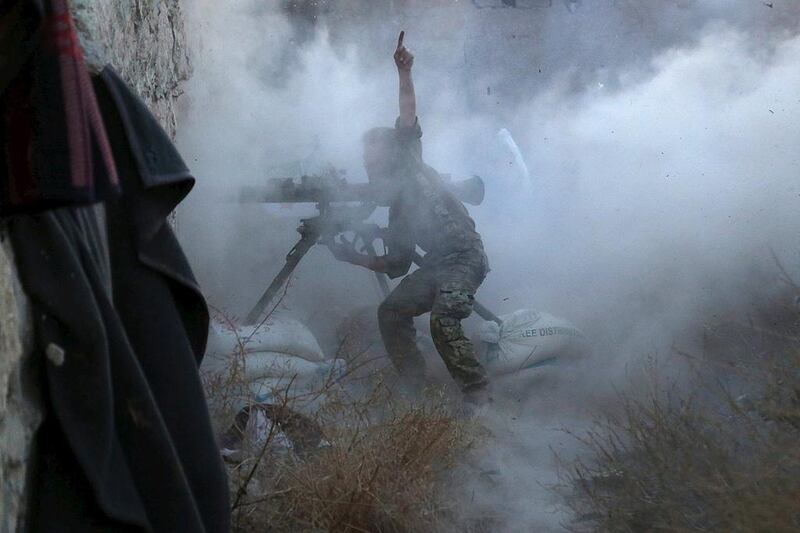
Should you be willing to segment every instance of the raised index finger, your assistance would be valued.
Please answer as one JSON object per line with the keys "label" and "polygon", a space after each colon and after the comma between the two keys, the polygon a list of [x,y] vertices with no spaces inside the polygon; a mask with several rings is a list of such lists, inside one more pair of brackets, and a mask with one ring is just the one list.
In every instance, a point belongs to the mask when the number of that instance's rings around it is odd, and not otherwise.
{"label": "raised index finger", "polygon": [[397,49],[399,49],[403,46],[404,32],[405,31],[401,31],[399,35],[397,46]]}

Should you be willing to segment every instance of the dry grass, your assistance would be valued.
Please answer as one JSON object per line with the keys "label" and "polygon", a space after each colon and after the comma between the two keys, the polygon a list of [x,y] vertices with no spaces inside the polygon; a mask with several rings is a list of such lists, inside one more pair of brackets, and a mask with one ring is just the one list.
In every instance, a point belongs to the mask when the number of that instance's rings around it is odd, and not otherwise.
{"label": "dry grass", "polygon": [[208,372],[201,368],[201,379],[208,401],[209,399],[212,419],[217,431],[221,431],[233,421],[241,405],[248,405],[252,400],[244,378],[247,339],[240,336],[236,325],[232,319],[218,309],[212,307],[213,314],[212,319],[228,330],[235,333],[237,345],[229,356],[227,368],[222,372]]}
{"label": "dry grass", "polygon": [[[620,410],[603,417],[592,432],[578,437],[587,449],[587,458],[570,466],[564,475],[571,508],[581,518],[569,527],[576,531],[649,532],[653,531],[786,532],[800,531],[800,341],[791,329],[798,330],[797,313],[791,319],[784,315],[780,322],[771,322],[775,329],[739,324],[735,341],[730,335],[702,357],[691,357],[695,378],[687,390],[659,386],[656,379],[648,394],[636,397],[622,396]],[[713,337],[732,330],[723,328],[710,332]]]}
{"label": "dry grass", "polygon": [[[586,448],[582,459],[565,468],[563,492],[578,519],[567,526],[574,531],[649,532],[800,532],[800,321],[793,303],[797,290],[778,313],[772,305],[756,320],[743,323],[727,322],[707,331],[707,350],[699,356],[682,354],[693,368],[693,381],[680,387],[660,383],[656,373],[645,393],[621,395],[614,411],[600,419],[592,432],[576,436]],[[301,452],[276,444],[278,433],[289,433],[276,415],[263,440],[246,443],[247,456],[229,471],[234,499],[234,529],[238,532],[378,532],[493,531],[498,522],[464,524],[459,517],[463,503],[451,501],[451,483],[477,441],[478,429],[452,415],[445,391],[429,390],[425,399],[416,403],[400,400],[383,384],[387,374],[375,366],[374,344],[358,331],[360,322],[356,321],[342,335],[338,356],[348,360],[349,374],[305,395],[327,397],[319,410],[308,415],[323,436],[323,444]],[[233,417],[229,407],[240,403],[245,340],[241,340],[228,373],[206,382],[220,419]],[[276,411],[295,408],[291,400],[286,400]]]}
{"label": "dry grass", "polygon": [[[323,437],[322,445],[303,450],[288,448],[280,442],[287,433],[292,440],[297,437],[287,430],[284,416],[272,416],[265,437],[247,433],[243,444],[244,456],[238,464],[228,464],[233,501],[234,530],[240,532],[370,531],[375,532],[438,531],[454,519],[448,500],[448,484],[452,471],[472,447],[476,433],[467,422],[453,415],[445,391],[429,389],[422,399],[411,402],[393,393],[385,383],[387,373],[375,361],[374,352],[352,338],[358,334],[356,322],[351,332],[344,332],[337,356],[348,360],[349,371],[345,376],[328,380],[317,390],[286,395],[283,404],[269,407],[266,412],[298,412],[297,403],[309,404],[309,397],[326,399],[314,413],[304,412],[303,420],[312,422]],[[204,376],[213,416],[221,430],[232,422],[247,390],[242,373],[247,341],[241,338],[226,373]]]}
{"label": "dry grass", "polygon": [[[449,473],[469,447],[472,439],[466,425],[453,417],[442,407],[430,404],[394,406],[377,420],[367,413],[374,410],[367,400],[354,404],[337,406],[333,424],[323,424],[327,445],[303,457],[273,454],[263,460],[252,490],[237,510],[236,525],[239,531],[359,531],[382,532],[435,531],[447,516],[446,487]],[[234,478],[240,480],[247,468],[235,471]]]}

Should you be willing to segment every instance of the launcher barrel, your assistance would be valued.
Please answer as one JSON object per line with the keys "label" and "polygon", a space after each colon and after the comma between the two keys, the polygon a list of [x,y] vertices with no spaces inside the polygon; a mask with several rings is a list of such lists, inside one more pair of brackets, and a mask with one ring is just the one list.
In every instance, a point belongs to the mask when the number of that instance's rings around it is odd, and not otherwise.
{"label": "launcher barrel", "polygon": [[[270,180],[266,186],[245,186],[240,189],[240,203],[310,203],[325,204],[333,202],[366,202],[378,205],[386,205],[385,195],[379,186],[368,183],[349,183],[341,177],[302,176],[298,179],[284,178]],[[484,197],[484,182],[478,175],[471,178],[459,181],[444,181],[445,187],[461,201],[473,205],[480,205]]]}

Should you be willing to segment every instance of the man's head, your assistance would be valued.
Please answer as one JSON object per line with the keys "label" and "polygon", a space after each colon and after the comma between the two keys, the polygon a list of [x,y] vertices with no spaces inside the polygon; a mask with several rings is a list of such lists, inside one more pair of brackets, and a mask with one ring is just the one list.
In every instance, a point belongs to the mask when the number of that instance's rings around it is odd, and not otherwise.
{"label": "man's head", "polygon": [[398,141],[395,128],[377,127],[369,130],[363,135],[363,155],[364,165],[370,181],[390,179],[396,167],[398,158]]}

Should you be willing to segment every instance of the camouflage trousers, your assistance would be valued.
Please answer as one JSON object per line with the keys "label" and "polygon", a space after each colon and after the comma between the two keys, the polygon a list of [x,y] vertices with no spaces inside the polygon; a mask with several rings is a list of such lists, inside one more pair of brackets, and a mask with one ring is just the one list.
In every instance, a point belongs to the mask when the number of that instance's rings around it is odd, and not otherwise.
{"label": "camouflage trousers", "polygon": [[430,328],[433,341],[449,372],[456,382],[465,390],[484,386],[488,383],[485,371],[476,358],[472,342],[465,335],[460,321],[471,314],[474,300],[474,294],[486,275],[488,268],[485,254],[481,253],[466,254],[438,262],[434,265],[425,265],[403,279],[379,307],[378,316],[380,331],[386,349],[394,365],[402,376],[410,378],[424,378],[425,362],[416,343],[416,332],[413,321],[414,317],[430,312]]}

